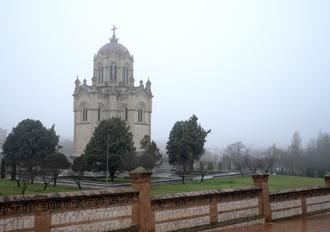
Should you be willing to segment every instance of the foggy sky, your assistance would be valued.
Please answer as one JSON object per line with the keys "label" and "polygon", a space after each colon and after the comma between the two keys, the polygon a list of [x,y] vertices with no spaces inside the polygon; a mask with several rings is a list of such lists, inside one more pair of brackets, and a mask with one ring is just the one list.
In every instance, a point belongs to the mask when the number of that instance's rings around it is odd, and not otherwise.
{"label": "foggy sky", "polygon": [[195,113],[204,127],[211,130],[206,147],[222,147],[236,141],[242,141],[250,146],[263,147],[275,143],[284,147],[289,144],[294,131],[299,130],[305,143],[321,131],[330,133],[330,24],[330,1],[309,0],[245,1],[64,1],[6,1],[0,2],[0,127],[11,130],[20,121],[26,118],[40,119],[48,128],[54,123],[58,134],[65,138],[73,138],[73,101],[72,96],[76,75],[91,82],[93,67],[93,55],[109,40],[113,23],[118,27],[117,34],[119,40],[134,56],[134,76],[137,86],[139,79],[145,81],[150,77],[153,92],[152,137],[159,142],[166,142],[174,121],[186,119]]}

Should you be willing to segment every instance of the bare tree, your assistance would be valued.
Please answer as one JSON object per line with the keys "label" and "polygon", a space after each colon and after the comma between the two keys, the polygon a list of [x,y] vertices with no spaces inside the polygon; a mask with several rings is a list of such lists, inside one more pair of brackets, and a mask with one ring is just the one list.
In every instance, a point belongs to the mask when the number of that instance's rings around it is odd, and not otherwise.
{"label": "bare tree", "polygon": [[240,172],[241,176],[243,176],[245,171],[246,171],[247,167],[245,160],[245,156],[248,155],[248,151],[249,152],[245,145],[241,142],[237,142],[228,146],[225,151],[224,154],[230,157],[236,169]]}
{"label": "bare tree", "polygon": [[87,163],[86,158],[84,155],[80,155],[82,156],[75,158],[72,167],[72,172],[70,176],[72,177],[72,179],[77,185],[80,191],[81,189],[81,182],[84,176],[84,173],[87,168]]}
{"label": "bare tree", "polygon": [[302,160],[303,158],[303,153],[302,140],[300,135],[298,131],[294,132],[292,139],[291,144],[288,149],[289,156],[287,158],[287,163],[289,174],[296,175],[300,175],[302,174],[303,164]]}
{"label": "bare tree", "polygon": [[198,163],[198,169],[200,173],[201,177],[200,182],[203,182],[204,180],[205,175],[206,175],[208,170],[207,167],[207,162],[203,160],[200,160]]}

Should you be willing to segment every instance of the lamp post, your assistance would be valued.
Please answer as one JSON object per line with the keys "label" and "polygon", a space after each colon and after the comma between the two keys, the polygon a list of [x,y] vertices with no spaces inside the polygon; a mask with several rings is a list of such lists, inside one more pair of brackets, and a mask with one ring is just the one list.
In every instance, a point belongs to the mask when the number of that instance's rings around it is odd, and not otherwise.
{"label": "lamp post", "polygon": [[109,172],[109,163],[108,165],[109,159],[109,146],[110,134],[108,134],[107,139],[107,146],[106,161],[106,182],[108,186]]}

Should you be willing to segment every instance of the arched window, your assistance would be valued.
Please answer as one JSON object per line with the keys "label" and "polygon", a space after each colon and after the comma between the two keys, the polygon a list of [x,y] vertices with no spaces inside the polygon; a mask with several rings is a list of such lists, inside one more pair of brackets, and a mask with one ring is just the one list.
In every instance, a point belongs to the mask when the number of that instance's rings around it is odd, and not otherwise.
{"label": "arched window", "polygon": [[128,108],[126,106],[125,111],[125,118],[124,116],[126,122],[127,120],[128,122]]}
{"label": "arched window", "polygon": [[114,66],[114,80],[116,83],[117,79],[117,66]]}
{"label": "arched window", "polygon": [[110,81],[112,81],[113,77],[113,67],[114,66],[110,65]]}
{"label": "arched window", "polygon": [[123,83],[126,83],[126,78],[125,80],[126,74],[125,73],[126,69],[124,66],[122,69],[122,77]]}
{"label": "arched window", "polygon": [[99,83],[102,83],[103,81],[103,68],[101,65],[98,69],[98,78],[99,76],[98,80],[99,78]]}
{"label": "arched window", "polygon": [[82,121],[85,122],[88,120],[88,111],[87,107],[84,107],[82,111]]}
{"label": "arched window", "polygon": [[138,122],[143,122],[143,110],[144,109],[140,108],[138,110]]}
{"label": "arched window", "polygon": [[98,121],[101,121],[101,107],[98,107],[98,113],[97,117]]}
{"label": "arched window", "polygon": [[128,84],[128,67],[124,68],[126,69],[125,74],[125,83]]}

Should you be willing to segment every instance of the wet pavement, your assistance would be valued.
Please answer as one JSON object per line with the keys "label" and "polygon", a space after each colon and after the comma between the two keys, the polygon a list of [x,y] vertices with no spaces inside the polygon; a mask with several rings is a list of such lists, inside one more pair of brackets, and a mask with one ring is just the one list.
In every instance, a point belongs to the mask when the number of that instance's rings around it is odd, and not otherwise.
{"label": "wet pavement", "polygon": [[219,230],[222,232],[330,232],[330,214],[324,214],[326,215],[321,215],[289,220],[277,222],[270,223],[265,225],[261,225],[251,226],[244,228],[240,228],[224,230]]}

